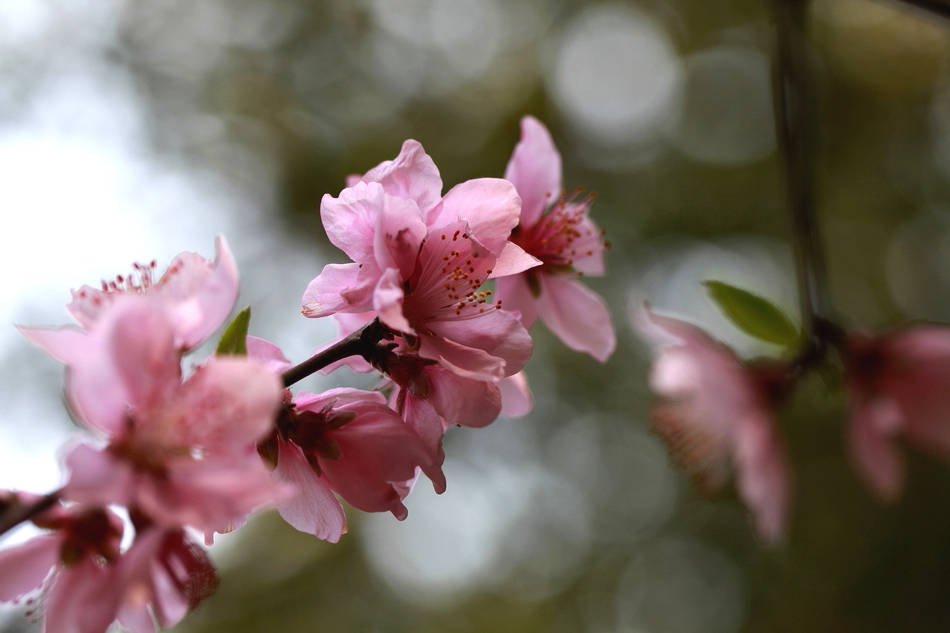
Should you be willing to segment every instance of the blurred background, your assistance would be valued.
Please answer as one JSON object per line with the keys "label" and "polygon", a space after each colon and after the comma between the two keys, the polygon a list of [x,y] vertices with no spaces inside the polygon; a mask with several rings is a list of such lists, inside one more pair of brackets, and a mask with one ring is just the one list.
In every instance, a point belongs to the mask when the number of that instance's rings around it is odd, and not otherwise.
{"label": "blurred background", "polygon": [[[669,462],[665,448],[647,429],[649,351],[630,330],[630,308],[643,302],[701,324],[748,357],[778,352],[741,334],[718,315],[699,282],[716,278],[764,294],[795,315],[795,284],[773,124],[770,81],[771,29],[765,0],[162,0],[0,0],[0,267],[6,274],[0,302],[0,487],[44,491],[59,485],[58,448],[75,431],[61,404],[61,368],[20,339],[10,324],[64,324],[68,290],[128,271],[131,262],[158,259],[160,268],[182,250],[212,256],[214,235],[226,234],[242,271],[242,303],[253,307],[252,333],[272,339],[298,362],[334,335],[333,325],[299,316],[302,291],[325,263],[344,260],[321,231],[320,197],[339,194],[346,176],[396,156],[404,138],[419,139],[439,167],[447,189],[469,178],[502,175],[526,113],[546,122],[564,156],[564,186],[597,191],[593,214],[611,242],[608,277],[587,280],[610,304],[620,345],[605,366],[564,348],[542,325],[535,328],[536,351],[527,369],[537,404],[532,415],[479,430],[455,429],[446,436],[448,491],[438,498],[423,481],[408,499],[409,519],[349,512],[350,532],[335,546],[294,531],[269,512],[215,545],[223,578],[219,593],[175,629],[183,633],[302,631],[405,633],[601,633],[862,632],[950,630],[950,467],[915,454],[906,491],[897,505],[882,507],[856,480],[844,457],[842,397],[816,376],[801,384],[781,420],[794,466],[796,493],[789,543],[776,551],[760,547],[734,494],[705,500]],[[834,305],[843,324],[880,329],[910,319],[950,320],[950,24],[881,0],[813,0],[809,19],[812,71],[817,90],[815,174]],[[368,384],[366,378],[340,372],[302,385],[311,390]],[[0,631],[37,631],[16,606],[2,608]]]}

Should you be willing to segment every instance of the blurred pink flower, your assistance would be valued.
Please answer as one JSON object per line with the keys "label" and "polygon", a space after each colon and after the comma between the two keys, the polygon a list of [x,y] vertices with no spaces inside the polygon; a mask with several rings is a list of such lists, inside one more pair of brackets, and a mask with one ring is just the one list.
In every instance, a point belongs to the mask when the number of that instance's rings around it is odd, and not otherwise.
{"label": "blurred pink flower", "polygon": [[[212,262],[194,253],[183,253],[177,256],[158,280],[154,279],[156,263],[133,265],[134,272],[126,276],[117,276],[114,281],[102,282],[101,289],[85,286],[72,292],[72,300],[66,308],[84,330],[93,329],[117,298],[129,294],[146,294],[160,300],[170,315],[174,327],[175,347],[182,351],[190,350],[200,344],[222,325],[230,314],[238,294],[238,273],[234,259],[224,238],[219,236],[216,240],[216,260]],[[43,346],[54,358],[61,358],[56,354],[54,343],[61,329],[22,328],[27,337]],[[64,334],[66,346],[75,334]]]}
{"label": "blurred pink flower", "polygon": [[730,350],[693,325],[644,311],[641,333],[661,347],[650,376],[650,385],[664,400],[654,408],[651,416],[654,430],[667,442],[674,457],[704,492],[713,493],[721,490],[728,478],[731,464],[739,494],[749,509],[757,532],[762,539],[773,544],[782,541],[786,534],[791,492],[785,457],[772,410],[782,379],[782,369],[765,365],[746,365]]}
{"label": "blurred pink flower", "polygon": [[101,451],[83,443],[73,448],[65,460],[71,474],[64,498],[100,505],[119,504],[143,512],[157,522],[170,526],[190,525],[208,533],[227,530],[233,522],[240,521],[254,507],[270,499],[275,493],[267,472],[256,457],[254,444],[272,429],[283,391],[278,378],[257,362],[239,357],[211,358],[183,380],[176,328],[178,314],[159,298],[148,296],[124,296],[113,301],[91,332],[72,339],[73,346],[57,348],[68,361],[67,398],[78,419],[106,436],[109,445]]}
{"label": "blurred pink flower", "polygon": [[501,179],[477,179],[459,185],[441,197],[441,182],[434,164],[416,141],[407,141],[396,160],[380,164],[337,198],[324,196],[320,213],[331,241],[353,259],[354,264],[330,264],[311,282],[303,298],[305,316],[318,317],[341,312],[376,312],[382,323],[402,336],[421,357],[437,361],[459,375],[482,380],[495,380],[518,372],[531,354],[531,339],[518,320],[502,310],[481,287],[489,278],[520,272],[540,262],[507,240],[519,217],[519,199],[511,184]]}
{"label": "blurred pink flower", "polygon": [[45,633],[103,633],[115,619],[122,587],[115,572],[122,532],[122,521],[108,509],[77,507],[66,508],[57,504],[34,518],[35,524],[54,531],[36,537],[24,543],[0,551],[0,601],[15,601],[42,590],[39,607],[43,612]]}
{"label": "blurred pink flower", "polygon": [[902,438],[917,448],[946,459],[950,458],[950,326],[938,324],[924,324],[911,326],[876,336],[853,333],[847,337],[846,362],[851,416],[849,428],[849,449],[855,468],[872,490],[883,500],[895,499],[903,486],[906,467],[897,443]]}
{"label": "blurred pink flower", "polygon": [[606,246],[602,233],[587,215],[593,196],[564,198],[561,186],[561,158],[547,129],[535,118],[526,115],[521,122],[522,138],[516,147],[506,169],[505,179],[513,183],[522,200],[520,223],[511,233],[511,240],[542,262],[541,266],[529,269],[517,275],[497,279],[496,293],[506,310],[519,311],[522,322],[529,330],[539,316],[553,333],[569,348],[589,354],[604,363],[614,350],[616,342],[608,308],[604,300],[575,278],[582,275],[603,275],[605,271],[603,252]]}
{"label": "blurred pink flower", "polygon": [[115,574],[120,595],[116,617],[120,624],[134,633],[155,633],[157,624],[163,629],[174,626],[202,601],[214,593],[218,585],[217,573],[206,552],[182,530],[149,527],[137,533],[132,545],[117,562]]}
{"label": "blurred pink flower", "polygon": [[346,521],[341,503],[334,496],[334,492],[356,508],[368,512],[390,511],[399,520],[405,519],[407,512],[402,500],[407,491],[402,483],[415,477],[417,467],[426,473],[438,493],[445,490],[445,479],[439,463],[435,463],[416,432],[385,404],[385,398],[381,393],[341,388],[318,394],[299,393],[293,405],[281,416],[276,433],[266,442],[265,451],[277,463],[273,475],[279,481],[291,484],[296,488],[296,494],[277,501],[277,508],[282,517],[295,528],[335,543],[346,530]]}

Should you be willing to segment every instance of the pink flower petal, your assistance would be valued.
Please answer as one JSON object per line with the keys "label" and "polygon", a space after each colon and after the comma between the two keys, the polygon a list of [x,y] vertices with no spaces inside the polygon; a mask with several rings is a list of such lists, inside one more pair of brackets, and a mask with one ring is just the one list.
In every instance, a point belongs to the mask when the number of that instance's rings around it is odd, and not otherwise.
{"label": "pink flower petal", "polygon": [[409,322],[404,314],[405,293],[403,289],[402,279],[396,269],[390,268],[383,273],[375,290],[373,300],[373,309],[378,313],[380,321],[389,328],[397,332],[415,335],[416,331]]}
{"label": "pink flower petal", "polygon": [[531,290],[526,275],[515,275],[495,279],[495,299],[501,301],[502,310],[512,313],[516,313],[524,327],[530,331],[538,316],[538,303]]}
{"label": "pink flower petal", "polygon": [[428,379],[429,390],[426,398],[448,425],[457,425],[478,428],[486,426],[495,420],[501,411],[501,395],[497,386],[493,383],[459,376],[436,365],[427,367],[424,371]]}
{"label": "pink flower petal", "polygon": [[415,201],[386,195],[378,209],[373,240],[373,250],[379,270],[398,269],[401,279],[407,279],[414,271],[419,250],[427,230]]}
{"label": "pink flower petal", "polygon": [[119,597],[123,588],[117,583],[113,567],[109,566],[102,567],[89,557],[73,566],[64,567],[56,576],[46,596],[45,605],[45,631],[52,633],[104,633],[116,616]]}
{"label": "pink flower petal", "polygon": [[542,261],[538,259],[534,256],[526,252],[519,246],[512,242],[506,242],[495,263],[489,278],[500,278],[512,275],[516,275],[529,269],[542,265]]}
{"label": "pink flower petal", "polygon": [[11,602],[39,589],[52,569],[60,561],[60,550],[63,541],[60,535],[47,535],[36,537],[20,545],[14,546],[0,551],[0,601]]}
{"label": "pink flower petal", "polygon": [[[848,429],[848,443],[850,456],[855,469],[872,491],[883,501],[891,502],[895,500],[903,487],[905,476],[904,458],[894,441],[897,430],[892,422],[899,413],[895,411],[893,402],[875,400],[861,403],[852,403],[851,418]],[[892,431],[888,432],[887,427],[893,427]]]}
{"label": "pink flower petal", "polygon": [[505,172],[505,179],[513,183],[522,199],[521,223],[525,226],[532,226],[539,220],[543,212],[551,203],[557,200],[561,190],[561,158],[548,131],[542,123],[533,117],[526,116],[521,119],[521,140],[516,146]]}
{"label": "pink flower petal", "polygon": [[533,408],[533,398],[523,371],[510,376],[503,378],[496,383],[502,397],[502,414],[508,417],[521,417],[530,413]]}
{"label": "pink flower petal", "polygon": [[377,183],[365,183],[359,182],[351,188],[344,189],[336,199],[327,194],[322,198],[320,211],[322,223],[330,241],[347,255],[355,262],[362,263],[367,262],[374,258],[373,246],[379,209],[383,207],[386,194],[382,186]]}
{"label": "pink flower petal", "polygon": [[403,143],[399,156],[394,161],[385,161],[364,174],[362,178],[363,182],[379,182],[388,194],[395,196],[414,200],[423,214],[439,202],[443,185],[437,168],[432,160],[417,141],[408,140]]}
{"label": "pink flower petal", "polygon": [[751,415],[739,421],[736,429],[733,453],[737,474],[737,486],[740,496],[750,510],[757,533],[768,544],[775,545],[783,541],[786,535],[789,508],[791,504],[789,478],[785,455],[771,419],[760,415]]}
{"label": "pink flower petal", "polygon": [[328,264],[319,275],[310,282],[302,298],[304,315],[311,318],[327,316],[339,311],[361,312],[370,309],[373,290],[377,280],[369,277],[361,277],[360,264],[353,263],[349,264]]}
{"label": "pink flower petal", "polygon": [[[533,344],[529,334],[514,316],[501,310],[494,309],[487,311],[476,318],[455,321],[435,322],[429,325],[434,337],[426,337],[420,350],[420,355],[435,360],[444,360],[450,363],[459,375],[489,380],[514,374],[521,370],[531,355]],[[492,358],[502,361],[500,367],[494,363],[490,366],[482,356],[462,349],[467,348],[475,352],[483,350]],[[439,356],[428,356],[424,351],[427,342],[438,351]],[[466,358],[472,359],[471,367]]]}
{"label": "pink flower petal", "polygon": [[518,225],[521,208],[520,199],[513,185],[504,179],[481,178],[464,182],[452,188],[442,200],[441,205],[425,220],[428,227],[442,227],[450,225],[460,220],[467,222],[476,239],[494,254],[500,254],[514,227]]}
{"label": "pink flower petal", "polygon": [[275,344],[262,338],[249,335],[246,338],[246,342],[248,357],[263,365],[270,372],[276,374],[280,374],[291,368],[293,364],[283,353],[281,349]]}
{"label": "pink flower petal", "polygon": [[538,300],[540,317],[553,333],[570,349],[587,353],[603,364],[615,350],[616,341],[614,332],[606,302],[597,294],[578,281],[554,275],[540,275],[541,293]]}
{"label": "pink flower petal", "polygon": [[296,446],[279,441],[278,463],[273,475],[277,480],[293,485],[297,493],[278,501],[276,507],[281,517],[297,530],[314,535],[335,544],[347,530],[346,520],[341,503],[333,494],[330,488],[312,469],[301,452]]}

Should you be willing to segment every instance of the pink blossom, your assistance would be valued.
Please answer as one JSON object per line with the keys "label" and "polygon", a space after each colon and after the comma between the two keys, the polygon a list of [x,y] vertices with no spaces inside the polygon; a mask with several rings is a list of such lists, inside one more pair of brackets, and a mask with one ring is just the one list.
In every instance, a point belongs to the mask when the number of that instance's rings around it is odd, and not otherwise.
{"label": "pink blossom", "polygon": [[49,633],[103,633],[115,619],[121,585],[116,581],[115,562],[119,557],[119,546],[122,533],[122,522],[113,512],[99,508],[76,507],[68,509],[57,504],[34,518],[34,523],[54,531],[36,537],[22,544],[0,551],[0,601],[15,601],[42,589],[40,606],[44,614],[44,632]]}
{"label": "pink blossom", "polygon": [[277,508],[282,517],[299,530],[336,542],[347,529],[341,503],[333,496],[334,492],[358,509],[369,512],[389,511],[400,520],[408,515],[402,499],[406,491],[401,483],[415,477],[417,467],[426,473],[439,493],[445,490],[445,479],[440,467],[430,456],[416,432],[402,421],[386,404],[382,394],[351,389],[333,389],[322,394],[299,393],[292,407],[287,409],[278,424],[278,431],[264,444],[264,452],[276,461],[274,478],[294,485],[298,493],[277,502]]}
{"label": "pink blossom", "polygon": [[495,380],[518,372],[531,354],[530,336],[512,315],[497,309],[499,305],[482,286],[489,278],[520,272],[539,262],[507,240],[519,217],[519,199],[510,183],[497,179],[479,179],[460,184],[443,197],[437,169],[418,143],[407,140],[398,158],[374,168],[336,198],[325,196],[321,206],[321,216],[331,241],[353,259],[353,264],[329,265],[310,283],[303,299],[305,316],[321,317],[339,312],[358,313],[372,311],[422,357],[439,362],[457,374],[481,380]]}
{"label": "pink blossom", "polygon": [[641,328],[646,336],[661,346],[650,376],[651,388],[664,398],[651,415],[654,431],[667,442],[676,460],[706,493],[718,492],[727,481],[731,464],[739,494],[750,510],[756,530],[766,542],[776,543],[784,539],[791,493],[785,457],[772,410],[776,392],[781,387],[784,374],[782,368],[759,364],[745,365],[731,349],[717,342],[692,324],[646,312]]}
{"label": "pink blossom", "polygon": [[603,275],[605,271],[602,233],[587,215],[593,197],[564,197],[561,187],[561,159],[548,131],[537,119],[526,115],[521,122],[522,138],[516,147],[506,169],[505,179],[514,184],[522,200],[520,223],[511,233],[511,240],[542,262],[541,266],[529,269],[518,275],[497,279],[496,292],[507,310],[520,312],[522,323],[530,329],[538,317],[571,349],[588,353],[600,362],[605,362],[615,348],[615,335],[605,300],[575,278],[582,275]]}
{"label": "pink blossom", "polygon": [[235,357],[211,358],[183,380],[175,326],[176,316],[162,300],[149,296],[124,296],[102,313],[93,331],[73,339],[75,346],[68,349],[67,398],[77,418],[106,436],[109,445],[102,451],[82,443],[71,450],[65,461],[72,475],[64,493],[69,499],[103,505],[114,503],[137,509],[158,522],[171,526],[190,525],[207,532],[224,531],[274,494],[268,474],[254,454],[255,443],[272,429],[282,392],[278,378],[255,361]]}
{"label": "pink blossom", "polygon": [[848,335],[845,352],[851,414],[848,433],[851,458],[858,472],[873,491],[882,499],[894,500],[903,486],[906,467],[897,443],[902,438],[917,448],[946,459],[950,457],[950,327],[939,324],[920,324],[876,336],[854,333]]}
{"label": "pink blossom", "polygon": [[[72,292],[72,301],[66,308],[84,330],[93,329],[117,298],[129,294],[144,294],[157,298],[164,304],[174,326],[175,346],[182,351],[190,350],[200,344],[222,325],[230,314],[238,294],[238,274],[234,259],[224,238],[219,236],[216,240],[216,260],[212,262],[194,253],[183,253],[177,256],[158,280],[154,279],[156,267],[155,260],[146,265],[135,263],[131,274],[117,276],[114,281],[102,282],[100,290],[86,285]],[[28,338],[37,342],[56,358],[61,358],[51,346],[60,330],[23,329]],[[69,346],[74,334],[63,334],[68,339],[64,344]],[[34,336],[41,337],[41,341],[35,341]]]}
{"label": "pink blossom", "polygon": [[155,633],[155,622],[164,629],[175,625],[201,602],[215,592],[218,582],[216,570],[204,550],[182,530],[149,527],[137,533],[133,544],[117,563],[115,574],[120,591],[116,617],[120,624],[134,633]]}

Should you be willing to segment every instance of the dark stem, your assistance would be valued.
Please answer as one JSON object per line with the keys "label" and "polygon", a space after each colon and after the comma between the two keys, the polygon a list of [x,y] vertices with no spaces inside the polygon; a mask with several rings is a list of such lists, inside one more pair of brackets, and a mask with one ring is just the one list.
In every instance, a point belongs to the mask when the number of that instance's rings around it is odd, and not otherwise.
{"label": "dark stem", "polygon": [[786,190],[786,205],[792,221],[792,230],[797,272],[802,323],[806,338],[806,349],[802,352],[807,355],[814,346],[821,347],[820,333],[815,325],[828,314],[825,268],[818,228],[815,218],[812,167],[810,160],[814,128],[811,114],[812,94],[808,79],[805,34],[806,0],[771,0],[776,30],[776,53],[774,57],[774,103],[778,144],[783,158]]}
{"label": "dark stem", "polygon": [[950,19],[950,1],[946,0],[897,0],[900,2],[918,8],[947,19]]}
{"label": "dark stem", "polygon": [[348,336],[332,346],[290,369],[282,374],[283,384],[288,387],[333,363],[352,356],[361,356],[370,362],[379,352],[378,343],[384,339],[391,340],[394,334],[381,323],[377,318],[362,329]]}
{"label": "dark stem", "polygon": [[22,523],[31,519],[51,506],[59,500],[60,491],[54,491],[41,498],[32,504],[26,505],[15,504],[2,513],[0,513],[0,536]]}

